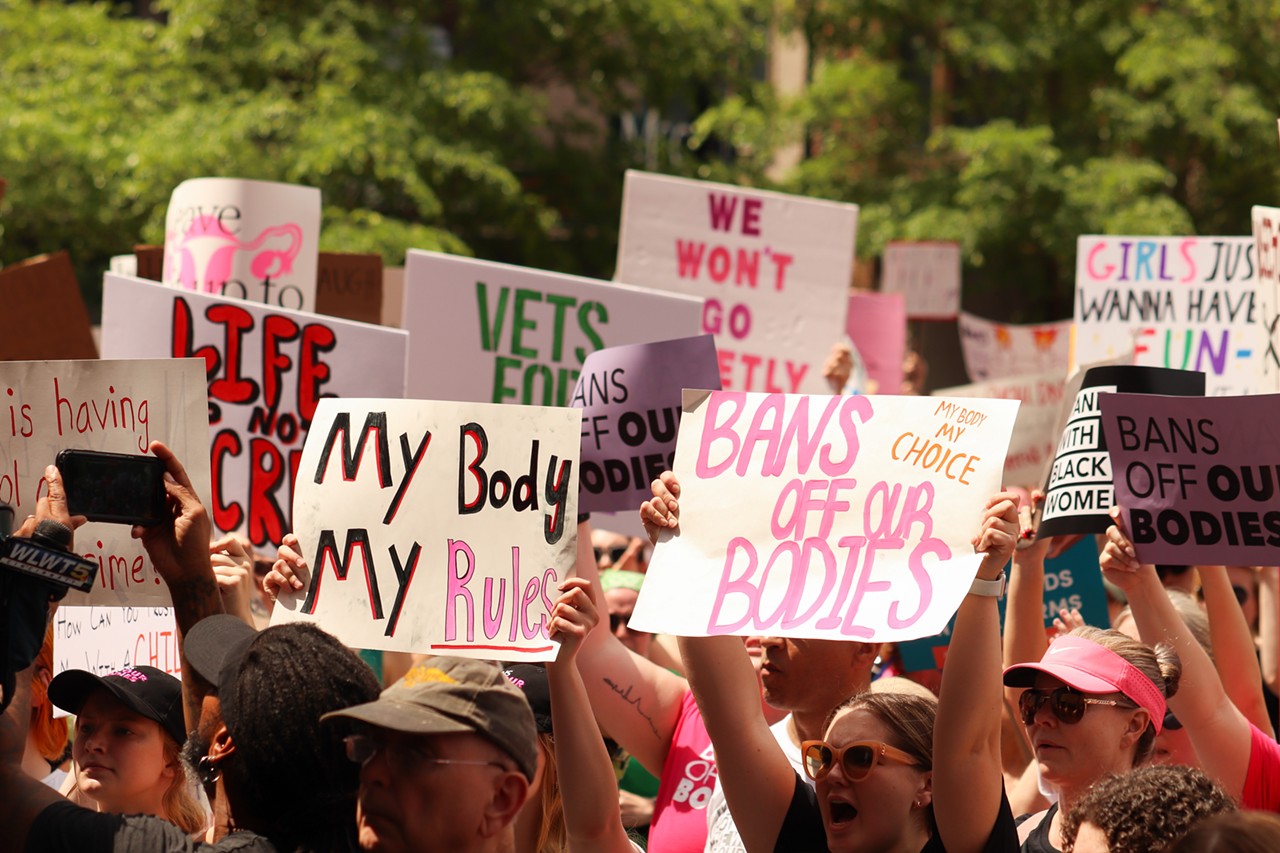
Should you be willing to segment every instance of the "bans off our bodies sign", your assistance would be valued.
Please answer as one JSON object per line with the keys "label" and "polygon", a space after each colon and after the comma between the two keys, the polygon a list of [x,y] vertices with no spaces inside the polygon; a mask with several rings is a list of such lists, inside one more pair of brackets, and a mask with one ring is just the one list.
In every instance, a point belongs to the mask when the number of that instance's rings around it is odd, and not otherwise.
{"label": "bans off our bodies sign", "polygon": [[272,622],[313,621],[353,647],[510,660],[554,660],[557,648],[545,632],[560,582],[571,574],[576,554],[577,464],[581,413],[577,410],[398,400],[324,400],[319,406],[303,453],[294,504],[297,537],[310,567],[307,588],[299,595],[281,594]]}
{"label": "bans off our bodies sign", "polygon": [[636,629],[689,636],[762,634],[850,640],[897,641],[932,635],[942,630],[969,588],[981,559],[971,548],[986,500],[1000,489],[1003,461],[1018,406],[1017,401],[897,397],[776,395],[686,391],[675,469],[681,484],[681,524],[677,533],[665,532],[655,551],[631,624]]}

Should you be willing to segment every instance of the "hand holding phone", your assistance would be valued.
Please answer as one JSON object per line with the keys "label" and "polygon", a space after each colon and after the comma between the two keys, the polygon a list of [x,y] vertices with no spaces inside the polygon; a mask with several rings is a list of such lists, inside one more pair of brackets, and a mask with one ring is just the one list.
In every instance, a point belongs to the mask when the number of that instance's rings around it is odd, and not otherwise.
{"label": "hand holding phone", "polygon": [[63,478],[69,512],[73,515],[83,515],[90,521],[149,526],[160,523],[166,517],[167,505],[164,483],[165,465],[161,459],[152,456],[69,449],[58,453],[56,464]]}

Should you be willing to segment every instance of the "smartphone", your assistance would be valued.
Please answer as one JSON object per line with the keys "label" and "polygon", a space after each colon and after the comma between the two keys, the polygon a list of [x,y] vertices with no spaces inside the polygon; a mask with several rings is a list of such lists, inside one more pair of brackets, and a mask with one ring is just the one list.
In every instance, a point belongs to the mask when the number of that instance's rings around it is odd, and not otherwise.
{"label": "smartphone", "polygon": [[165,464],[159,458],[151,456],[68,449],[57,454],[56,464],[62,476],[69,510],[72,515],[83,515],[91,521],[149,526],[160,523],[168,513],[164,484]]}

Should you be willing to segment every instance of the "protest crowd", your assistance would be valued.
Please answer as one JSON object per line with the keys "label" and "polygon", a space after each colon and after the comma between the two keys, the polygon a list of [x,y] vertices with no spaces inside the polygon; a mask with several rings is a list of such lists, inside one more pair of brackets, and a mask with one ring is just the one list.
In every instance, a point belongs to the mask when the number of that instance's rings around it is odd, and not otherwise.
{"label": "protest crowd", "polygon": [[[937,241],[890,243],[877,288],[853,290],[857,205],[633,171],[626,174],[616,281],[607,282],[412,248],[394,273],[376,256],[319,252],[320,190],[234,178],[191,178],[172,191],[163,246],[138,246],[104,274],[102,324],[93,338],[64,255],[0,269],[0,287],[75,304],[64,340],[0,351],[0,853],[183,851],[441,853],[810,853],[1213,853],[1280,850],[1280,210],[1253,207],[1251,237],[1079,236],[1075,317],[1036,326],[998,323],[960,311],[961,246]],[[920,324],[954,321],[971,385],[932,388]]]}

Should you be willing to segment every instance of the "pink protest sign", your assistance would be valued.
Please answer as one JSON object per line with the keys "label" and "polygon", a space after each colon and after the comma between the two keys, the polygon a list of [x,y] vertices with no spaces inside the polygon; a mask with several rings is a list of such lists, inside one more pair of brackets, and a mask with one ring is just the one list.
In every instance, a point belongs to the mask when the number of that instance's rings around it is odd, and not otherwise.
{"label": "pink protest sign", "polygon": [[1258,364],[1259,375],[1259,390],[1266,393],[1280,392],[1280,208],[1256,206],[1252,208],[1252,227],[1258,265],[1255,287],[1256,307],[1255,328],[1262,351]]}
{"label": "pink protest sign", "polygon": [[631,624],[636,629],[689,636],[758,634],[850,640],[895,641],[933,635],[942,630],[968,590],[981,560],[971,547],[986,500],[1000,488],[1004,457],[1018,406],[1017,401],[905,397],[765,395],[736,392],[686,391],[674,470],[681,483],[681,524],[675,536],[666,531],[655,550]]}
{"label": "pink protest sign", "polygon": [[1125,511],[1126,524],[1140,560],[1147,563],[1190,565],[1275,565],[1280,562],[1280,432],[1274,417],[1280,409],[1280,395],[1192,398],[1123,394],[1102,394],[1102,422],[1111,459],[1116,501]]}
{"label": "pink protest sign", "polygon": [[200,178],[185,181],[173,191],[167,213],[162,281],[167,285],[197,292],[224,295],[273,306],[315,311],[322,196],[317,188],[270,182],[225,178]]}
{"label": "pink protest sign", "polygon": [[546,631],[560,582],[572,574],[576,553],[579,436],[581,413],[577,409],[403,400],[325,399],[319,404],[302,456],[294,502],[296,532],[310,568],[304,591],[281,594],[272,622],[313,621],[353,647],[507,660],[552,660],[558,648]]}
{"label": "pink protest sign", "polygon": [[724,389],[795,393],[829,392],[821,368],[833,344],[842,338],[846,296],[852,279],[858,206],[706,182],[627,171],[615,280],[644,287],[706,298],[701,331],[715,335]]}
{"label": "pink protest sign", "polygon": [[582,511],[633,512],[650,494],[650,483],[664,471],[672,468],[684,388],[718,387],[719,373],[714,342],[710,335],[603,349],[588,355],[570,404],[583,410],[581,463]]}
{"label": "pink protest sign", "polygon": [[900,391],[902,382],[902,367],[906,346],[906,315],[904,297],[900,294],[856,292],[850,294],[846,326],[846,331],[862,359],[869,379],[875,385],[868,387],[868,394],[895,394]]}
{"label": "pink protest sign", "polygon": [[962,311],[957,319],[967,374],[973,381],[980,382],[1034,374],[1054,373],[1064,379],[1069,370],[1071,319],[1041,324],[1019,325],[994,322]]}
{"label": "pink protest sign", "polygon": [[275,309],[241,300],[180,291],[138,279],[107,274],[103,290],[103,358],[192,357],[203,360],[208,386],[208,428],[204,438],[212,463],[212,502],[207,505],[216,528],[225,531],[244,530],[255,546],[277,545],[290,529],[291,486],[306,435],[320,398],[375,393],[388,397],[404,395],[408,333],[315,314]]}
{"label": "pink protest sign", "polygon": [[892,242],[887,245],[883,257],[881,290],[886,293],[900,293],[904,296],[907,316],[913,319],[948,320],[956,316],[960,308],[962,259],[958,243],[941,241],[921,241],[917,242]]}
{"label": "pink protest sign", "polygon": [[1083,235],[1077,241],[1074,363],[1080,365],[1114,358],[1133,350],[1133,364],[1205,372],[1207,395],[1231,395],[1259,391],[1259,366],[1264,347],[1255,314],[1255,245],[1250,237],[1151,237]]}

